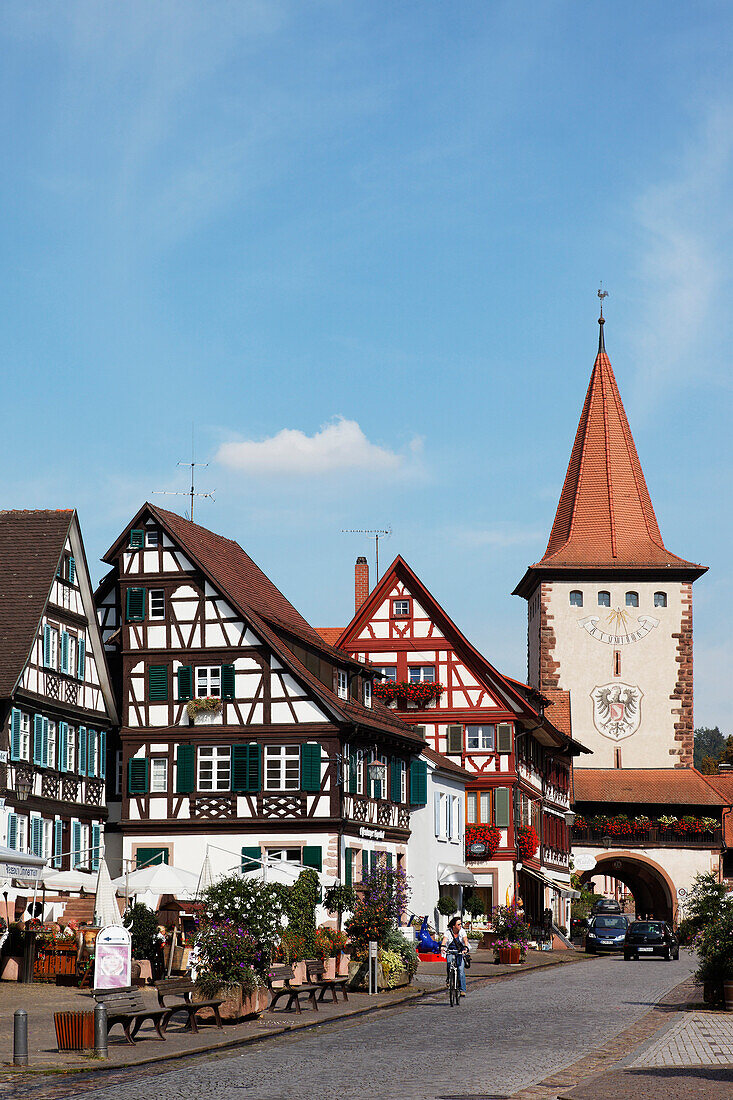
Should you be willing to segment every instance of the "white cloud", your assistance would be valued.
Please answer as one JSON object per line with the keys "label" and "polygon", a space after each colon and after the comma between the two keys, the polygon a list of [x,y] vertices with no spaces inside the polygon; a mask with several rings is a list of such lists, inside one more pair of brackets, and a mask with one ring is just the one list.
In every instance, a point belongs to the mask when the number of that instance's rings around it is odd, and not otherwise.
{"label": "white cloud", "polygon": [[[246,473],[282,476],[302,476],[330,474],[349,469],[358,469],[371,472],[394,472],[405,468],[406,460],[404,455],[373,443],[368,440],[357,422],[339,417],[310,436],[297,429],[283,429],[272,437],[258,441],[229,442],[222,444],[216,455],[217,461],[226,466]],[[414,453],[420,446],[419,440],[413,440],[409,449]]]}

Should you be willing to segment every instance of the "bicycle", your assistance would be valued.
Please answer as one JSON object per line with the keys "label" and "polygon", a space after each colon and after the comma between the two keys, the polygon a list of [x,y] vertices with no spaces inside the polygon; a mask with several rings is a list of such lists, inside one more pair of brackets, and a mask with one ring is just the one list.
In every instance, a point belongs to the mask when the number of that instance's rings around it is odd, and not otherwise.
{"label": "bicycle", "polygon": [[458,952],[449,948],[446,954],[449,965],[448,979],[449,997],[449,1002],[451,1007],[460,1004],[461,994],[459,980]]}

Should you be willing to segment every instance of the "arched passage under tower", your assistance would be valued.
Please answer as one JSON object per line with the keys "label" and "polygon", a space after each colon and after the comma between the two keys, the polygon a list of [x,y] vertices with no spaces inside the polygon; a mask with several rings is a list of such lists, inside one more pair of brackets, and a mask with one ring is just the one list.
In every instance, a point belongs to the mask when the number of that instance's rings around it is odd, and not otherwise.
{"label": "arched passage under tower", "polygon": [[584,871],[580,876],[581,882],[586,883],[601,875],[616,879],[628,887],[634,898],[636,915],[674,922],[677,916],[677,894],[673,883],[665,869],[646,856],[628,851],[621,850],[605,852],[596,856],[595,867]]}

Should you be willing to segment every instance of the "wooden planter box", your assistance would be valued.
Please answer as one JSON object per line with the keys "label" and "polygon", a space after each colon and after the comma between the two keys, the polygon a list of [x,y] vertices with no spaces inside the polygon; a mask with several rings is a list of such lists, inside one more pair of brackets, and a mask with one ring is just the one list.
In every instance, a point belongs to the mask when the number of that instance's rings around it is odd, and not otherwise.
{"label": "wooden planter box", "polygon": [[[224,998],[219,1011],[222,1020],[234,1022],[261,1015],[268,1008],[269,998],[266,987],[259,987],[251,994],[244,994],[241,985],[231,987],[222,987],[217,994],[217,998]],[[210,1000],[195,989],[191,996],[193,1002]],[[203,1019],[213,1018],[214,1014],[212,1009],[202,1009],[198,1018]]]}
{"label": "wooden planter box", "polygon": [[58,1051],[76,1051],[94,1049],[94,1014],[92,1010],[87,1012],[54,1012],[54,1020],[58,1047]]}
{"label": "wooden planter box", "polygon": [[[354,961],[349,964],[349,989],[357,991],[368,991],[368,967],[365,961]],[[388,985],[383,967],[379,964],[377,971],[378,991],[400,988],[409,985],[412,980],[405,969],[397,972],[394,984]]]}
{"label": "wooden planter box", "polygon": [[77,949],[76,944],[65,945],[57,944],[37,944],[37,952],[34,964],[34,979],[54,979],[60,976],[66,976],[75,977],[77,969]]}
{"label": "wooden planter box", "polygon": [[513,947],[511,948],[498,948],[499,960],[501,964],[508,965],[518,965],[521,961],[521,948],[517,947]]}

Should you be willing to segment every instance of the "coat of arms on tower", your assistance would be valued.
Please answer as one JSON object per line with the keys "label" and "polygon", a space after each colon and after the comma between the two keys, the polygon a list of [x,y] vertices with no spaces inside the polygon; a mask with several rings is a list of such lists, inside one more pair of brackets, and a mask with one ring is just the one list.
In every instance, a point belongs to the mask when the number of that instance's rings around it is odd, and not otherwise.
{"label": "coat of arms on tower", "polygon": [[643,695],[639,687],[618,682],[595,687],[591,693],[593,704],[593,719],[596,729],[604,736],[616,741],[629,737],[639,729],[641,718],[641,702]]}

